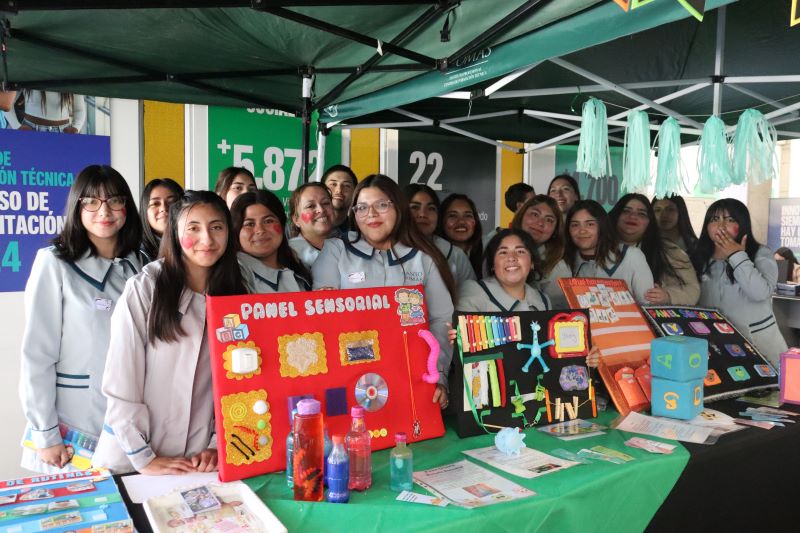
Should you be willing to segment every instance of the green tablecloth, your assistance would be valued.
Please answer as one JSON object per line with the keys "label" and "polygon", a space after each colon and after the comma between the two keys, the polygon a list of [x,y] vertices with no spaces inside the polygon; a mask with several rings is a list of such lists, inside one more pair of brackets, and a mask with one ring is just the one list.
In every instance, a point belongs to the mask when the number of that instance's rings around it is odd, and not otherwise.
{"label": "green tablecloth", "polygon": [[[466,509],[450,506],[444,508],[395,501],[397,494],[388,489],[388,450],[373,453],[373,487],[364,493],[352,493],[349,504],[295,502],[282,473],[261,476],[245,480],[290,531],[349,532],[386,531],[423,531],[430,533],[460,530],[464,533],[476,531],[508,532],[537,531],[642,531],[671,490],[687,463],[690,454],[679,444],[672,455],[656,455],[623,445],[632,434],[611,430],[604,435],[571,441],[563,441],[529,428],[525,441],[528,447],[545,452],[559,448],[575,451],[601,444],[634,456],[636,460],[620,465],[603,462],[581,465],[529,480],[516,477],[500,471],[496,472],[536,492],[535,497],[474,509]],[[460,440],[451,427],[444,437],[411,445],[415,470],[423,470],[465,459],[461,451],[493,445],[493,434]],[[617,413],[601,413],[596,421],[606,426]],[[424,492],[421,488],[415,486],[415,491]]]}

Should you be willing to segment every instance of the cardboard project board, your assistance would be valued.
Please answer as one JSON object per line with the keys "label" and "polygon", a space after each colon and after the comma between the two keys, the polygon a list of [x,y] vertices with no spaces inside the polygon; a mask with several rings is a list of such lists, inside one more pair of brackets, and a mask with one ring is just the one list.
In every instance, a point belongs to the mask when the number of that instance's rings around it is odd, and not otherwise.
{"label": "cardboard project board", "polygon": [[220,480],[229,481],[286,469],[285,441],[290,429],[290,411],[302,397],[313,397],[320,401],[324,421],[330,435],[347,433],[351,424],[350,408],[360,404],[366,408],[365,422],[372,435],[372,450],[378,450],[394,446],[395,432],[406,432],[409,443],[442,436],[444,429],[438,404],[431,402],[436,385],[423,380],[431,365],[436,370],[435,357],[426,341],[417,334],[426,328],[426,308],[421,286],[213,297],[207,297],[207,320],[213,379]]}
{"label": "cardboard project board", "polygon": [[598,346],[602,354],[598,368],[601,377],[617,410],[624,416],[631,411],[639,411],[650,407],[649,365],[650,343],[654,336],[645,318],[623,280],[592,278],[561,278],[559,283],[571,307],[589,307],[590,326],[593,343]]}
{"label": "cardboard project board", "polygon": [[760,353],[718,310],[705,308],[672,306],[643,306],[645,315],[659,336],[682,335],[702,338],[708,341],[709,346],[708,373],[704,382],[704,397],[707,402],[740,395],[753,390],[778,388],[778,374]]}
{"label": "cardboard project board", "polygon": [[457,433],[461,438],[496,431],[504,427],[525,428],[557,421],[596,416],[593,394],[590,390],[589,373],[584,360],[591,346],[587,310],[559,310],[536,312],[456,313],[454,319],[458,336],[450,387],[450,403],[456,413]]}
{"label": "cardboard project board", "polygon": [[83,471],[0,481],[0,532],[26,533],[42,531],[87,533],[102,532],[133,533],[133,524],[117,487],[108,470],[88,470]]}

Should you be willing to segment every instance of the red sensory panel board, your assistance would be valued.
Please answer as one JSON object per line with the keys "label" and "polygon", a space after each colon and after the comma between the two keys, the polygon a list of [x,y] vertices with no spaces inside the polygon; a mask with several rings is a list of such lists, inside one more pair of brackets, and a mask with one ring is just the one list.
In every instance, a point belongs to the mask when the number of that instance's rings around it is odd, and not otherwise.
{"label": "red sensory panel board", "polygon": [[361,404],[366,410],[365,422],[372,435],[372,450],[379,450],[394,446],[394,433],[404,431],[412,442],[443,436],[444,429],[438,404],[433,403],[437,349],[430,348],[435,342],[427,331],[425,301],[420,286],[213,297],[207,297],[207,319],[212,367],[220,479],[225,482],[285,469],[286,460],[285,440],[290,430],[290,412],[300,399],[312,397],[320,401],[323,415],[329,434],[344,434],[350,429],[350,407]]}

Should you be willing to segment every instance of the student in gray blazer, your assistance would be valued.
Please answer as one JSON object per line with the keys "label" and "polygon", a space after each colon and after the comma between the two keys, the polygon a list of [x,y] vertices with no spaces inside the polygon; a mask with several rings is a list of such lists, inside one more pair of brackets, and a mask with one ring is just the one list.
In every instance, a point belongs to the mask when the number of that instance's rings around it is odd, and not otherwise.
{"label": "student in gray blazer", "polygon": [[108,404],[102,431],[93,459],[94,466],[108,468],[117,473],[136,471],[151,475],[214,471],[217,460],[209,347],[206,333],[205,295],[232,295],[246,292],[237,263],[230,214],[221,197],[206,191],[187,191],[180,201],[172,205],[161,249],[163,257],[145,267],[142,272],[127,283],[111,321],[111,336],[102,388]]}
{"label": "student in gray blazer", "polygon": [[438,364],[440,380],[433,398],[443,408],[447,406],[447,377],[452,357],[452,347],[448,341],[448,324],[452,317],[455,286],[448,264],[435,245],[421,235],[412,222],[408,203],[396,183],[387,176],[376,174],[363,179],[356,188],[350,217],[355,231],[343,238],[327,240],[312,269],[314,289],[335,289],[409,285],[423,285],[428,318],[428,327],[439,343],[441,349]]}
{"label": "student in gray blazer", "polygon": [[64,228],[50,247],[38,251],[25,290],[26,324],[22,342],[20,392],[23,410],[27,419],[26,438],[36,449],[23,448],[22,467],[40,472],[53,473],[71,470],[72,450],[65,447],[62,431],[75,430],[91,437],[99,437],[107,403],[101,392],[101,383],[109,340],[111,316],[127,279],[140,272],[141,264],[138,252],[142,228],[129,187],[121,175],[110,166],[92,165],[82,170],[71,187],[68,195]]}

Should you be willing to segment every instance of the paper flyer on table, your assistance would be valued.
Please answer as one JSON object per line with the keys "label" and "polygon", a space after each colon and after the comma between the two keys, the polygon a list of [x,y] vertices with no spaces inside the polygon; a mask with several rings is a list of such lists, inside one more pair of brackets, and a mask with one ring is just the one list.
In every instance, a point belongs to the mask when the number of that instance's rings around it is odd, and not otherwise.
{"label": "paper flyer on table", "polygon": [[651,417],[637,412],[631,412],[623,418],[616,420],[611,426],[618,430],[670,439],[702,444],[707,442],[715,428],[694,426],[690,424],[676,420],[671,420]]}
{"label": "paper flyer on table", "polygon": [[419,472],[414,472],[413,477],[415,482],[423,488],[448,500],[455,505],[467,508],[475,508],[524,498],[536,495],[536,493],[467,460],[463,460],[458,462]]}
{"label": "paper flyer on table", "polygon": [[483,448],[462,451],[462,453],[498,469],[513,475],[529,479],[574,466],[579,463],[558,458],[530,448],[522,448],[519,455],[507,455],[493,446]]}

